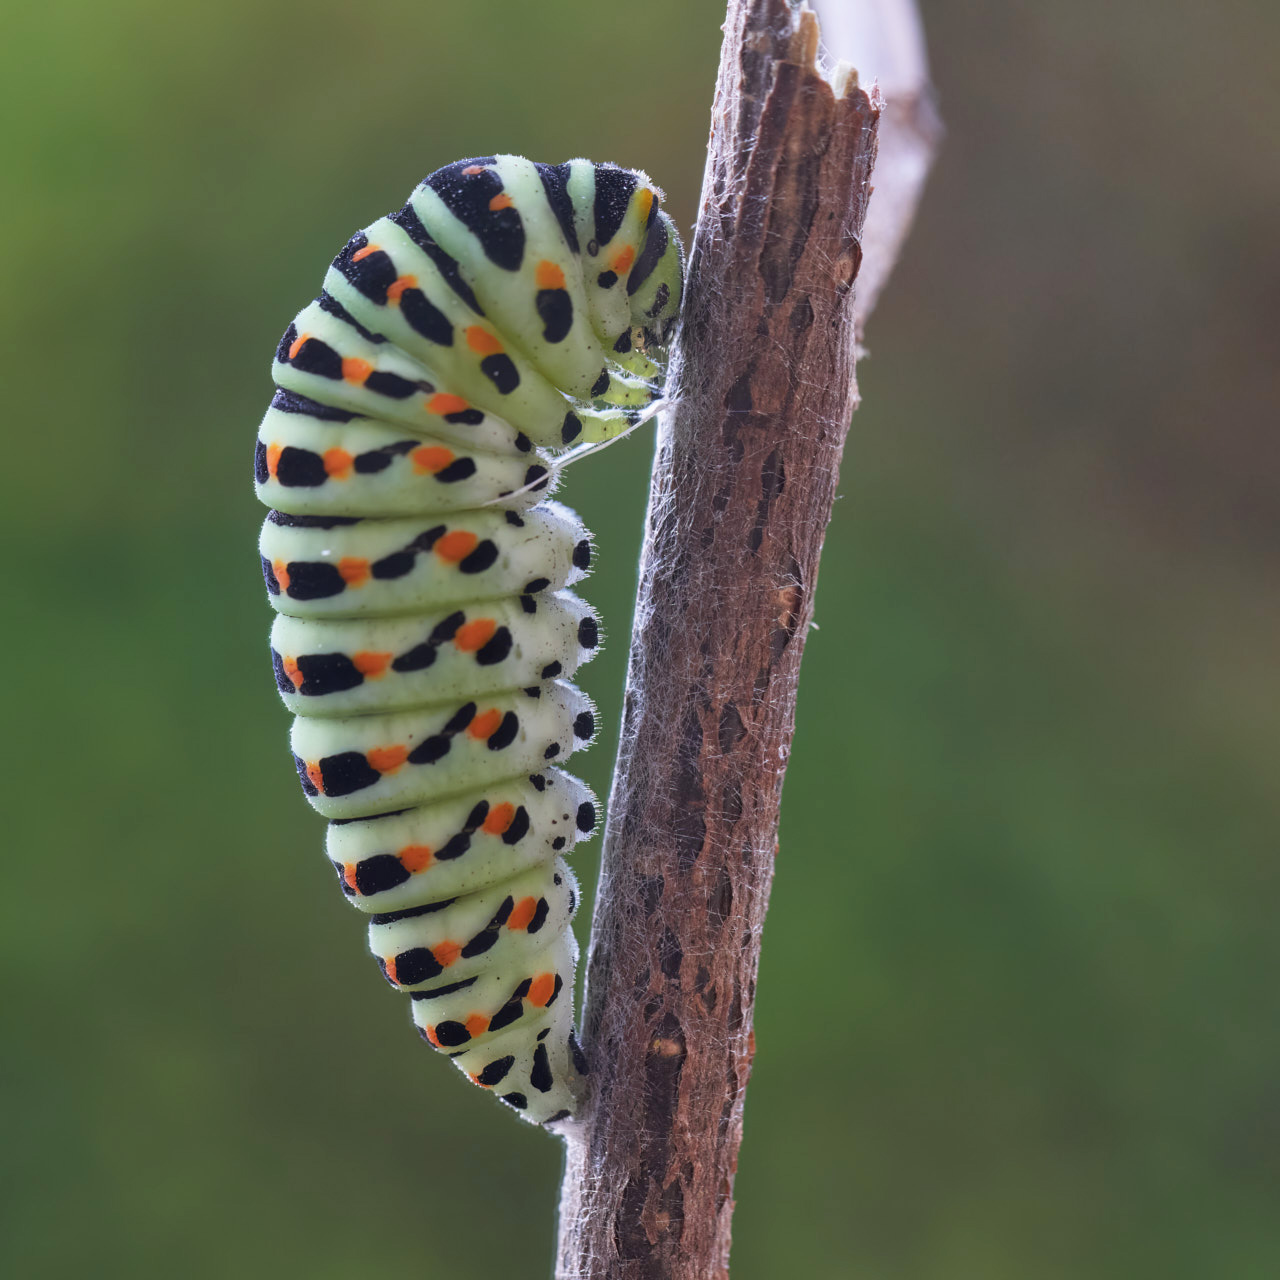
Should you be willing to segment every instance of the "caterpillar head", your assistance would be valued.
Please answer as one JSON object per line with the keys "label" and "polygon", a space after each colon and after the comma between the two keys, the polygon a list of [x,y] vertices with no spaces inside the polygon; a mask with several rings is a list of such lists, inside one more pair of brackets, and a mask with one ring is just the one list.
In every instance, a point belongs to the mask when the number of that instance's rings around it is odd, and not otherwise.
{"label": "caterpillar head", "polygon": [[646,346],[666,346],[674,330],[681,302],[683,286],[684,256],[680,237],[673,221],[660,207],[648,226],[646,240],[636,264],[637,276],[643,264],[654,263],[630,297],[632,323],[643,331]]}

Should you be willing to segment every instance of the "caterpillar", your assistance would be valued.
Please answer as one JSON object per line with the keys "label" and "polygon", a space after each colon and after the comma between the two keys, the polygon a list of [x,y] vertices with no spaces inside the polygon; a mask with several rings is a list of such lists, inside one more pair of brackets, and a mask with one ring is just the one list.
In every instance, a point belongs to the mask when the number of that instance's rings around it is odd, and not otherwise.
{"label": "caterpillar", "polygon": [[564,460],[627,432],[661,392],[661,354],[676,321],[683,283],[683,247],[646,174],[582,159],[550,166],[507,155],[460,160],[427,176],[402,208],[355,234],[330,265],[320,295],[289,324],[272,363],[276,391],[257,434],[256,493],[270,509],[260,539],[261,564],[272,608],[271,655],[277,689],[292,714],[292,757],[307,799],[329,822],[325,848],[347,900],[368,916],[369,946],[389,984],[408,995],[419,1035],[528,1121],[550,1126],[569,1117],[586,1063],[575,1038],[572,999],[576,946],[570,927],[579,892],[564,857],[598,822],[595,796],[559,764],[594,738],[595,708],[569,678],[599,647],[596,613],[569,589],[591,568],[592,540],[573,511],[549,498]]}

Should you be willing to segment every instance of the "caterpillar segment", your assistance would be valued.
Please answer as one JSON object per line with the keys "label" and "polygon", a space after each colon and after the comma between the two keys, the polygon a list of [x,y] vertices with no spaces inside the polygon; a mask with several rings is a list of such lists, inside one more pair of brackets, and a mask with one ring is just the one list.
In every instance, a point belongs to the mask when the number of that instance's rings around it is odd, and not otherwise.
{"label": "caterpillar segment", "polygon": [[570,591],[538,593],[416,615],[371,619],[301,619],[279,614],[271,632],[272,658],[279,690],[288,710],[303,716],[337,716],[421,706],[438,697],[442,685],[468,698],[534,685],[561,676],[570,677],[599,647],[600,629],[594,610]]}
{"label": "caterpillar segment", "polygon": [[292,750],[304,791],[318,811],[330,818],[362,817],[388,809],[423,803],[478,782],[494,782],[523,773],[529,774],[553,760],[563,760],[594,737],[595,713],[588,697],[568,682],[548,682],[521,690],[387,714],[329,718],[296,717],[291,734]]}
{"label": "caterpillar segment", "polygon": [[274,510],[263,527],[260,550],[265,580],[274,601],[286,602],[290,615],[311,618],[369,617],[413,613],[436,607],[521,595],[533,596],[576,583],[588,572],[592,556],[589,534],[569,509],[550,500],[524,512],[488,507],[461,513],[375,519],[286,515]]}
{"label": "caterpillar segment", "polygon": [[338,821],[329,825],[326,850],[343,890],[356,908],[375,915],[396,912],[409,906],[450,901],[507,881],[536,865],[543,865],[591,834],[597,823],[596,803],[589,789],[579,780],[557,768],[548,769],[425,806],[363,820]]}
{"label": "caterpillar segment", "polygon": [[358,516],[372,511],[386,517],[421,513],[427,504],[436,512],[465,511],[494,501],[505,506],[514,492],[529,487],[536,496],[548,496],[556,483],[551,458],[545,451],[490,453],[477,450],[465,441],[408,432],[280,390],[263,420],[255,454],[255,473],[261,499],[269,506],[298,515]]}
{"label": "caterpillar segment", "polygon": [[684,264],[678,235],[645,174],[577,159],[557,166],[499,155],[456,162],[427,177],[403,208],[357,233],[332,262],[319,296],[286,328],[272,369],[277,390],[259,429],[254,461],[257,492],[270,509],[260,540],[261,563],[272,608],[271,656],[277,689],[294,718],[291,749],[305,796],[329,821],[326,852],[346,899],[369,918],[369,947],[389,985],[407,996],[420,1037],[527,1120],[551,1126],[570,1118],[586,1064],[575,1038],[572,997],[577,949],[571,929],[579,891],[564,857],[597,827],[598,804],[586,786],[559,766],[595,735],[595,708],[569,680],[600,645],[598,617],[571,589],[592,567],[592,540],[573,512],[553,499],[557,458],[567,447],[606,442],[626,431],[661,393],[661,351],[677,318]]}

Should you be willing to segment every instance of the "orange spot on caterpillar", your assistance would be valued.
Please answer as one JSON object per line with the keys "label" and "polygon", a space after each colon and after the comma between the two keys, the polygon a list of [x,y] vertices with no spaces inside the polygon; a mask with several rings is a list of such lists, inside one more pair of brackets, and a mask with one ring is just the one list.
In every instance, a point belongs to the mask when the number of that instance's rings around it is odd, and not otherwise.
{"label": "orange spot on caterpillar", "polygon": [[464,1024],[472,1038],[478,1037],[488,1030],[490,1019],[479,1013],[469,1016]]}
{"label": "orange spot on caterpillar", "polygon": [[503,352],[504,348],[499,339],[482,326],[474,325],[468,327],[465,334],[468,345],[473,351],[482,356],[486,356]]}
{"label": "orange spot on caterpillar", "polygon": [[494,835],[500,835],[506,832],[514,819],[516,810],[514,805],[510,803],[503,803],[493,807],[489,812],[481,828],[487,833]]}
{"label": "orange spot on caterpillar", "polygon": [[324,467],[327,475],[332,478],[342,480],[349,478],[354,459],[352,454],[341,448],[336,447],[326,450],[322,457]]}
{"label": "orange spot on caterpillar", "polygon": [[419,872],[431,864],[433,857],[433,851],[426,845],[410,845],[401,849],[397,856],[402,864],[411,874]]}
{"label": "orange spot on caterpillar", "polygon": [[357,864],[349,862],[343,865],[343,878],[348,887],[354,892],[358,894],[357,879],[356,880]]}
{"label": "orange spot on caterpillar", "polygon": [[371,255],[379,251],[379,246],[370,243],[363,248],[355,252],[352,256],[352,262],[358,262]]}
{"label": "orange spot on caterpillar", "polygon": [[417,277],[413,275],[398,276],[387,288],[387,299],[389,303],[398,305],[405,290],[417,287]]}
{"label": "orange spot on caterpillar", "polygon": [[282,660],[282,664],[286,674],[295,687],[300,687],[304,681],[304,677],[295,661],[292,657],[286,656]]}
{"label": "orange spot on caterpillar", "polygon": [[461,652],[473,652],[482,648],[493,636],[497,628],[496,620],[483,618],[466,623],[459,627],[454,637],[454,644]]}
{"label": "orange spot on caterpillar", "polygon": [[287,359],[290,361],[294,360],[302,347],[309,340],[311,335],[305,333],[298,336],[291,345],[288,352]]}
{"label": "orange spot on caterpillar", "polygon": [[493,197],[490,201],[488,207],[491,212],[497,212],[509,208],[513,206],[513,201],[509,194],[504,192]]}
{"label": "orange spot on caterpillar", "polygon": [[286,563],[280,560],[275,560],[272,565],[273,574],[276,578],[282,592],[288,591],[290,579]]}
{"label": "orange spot on caterpillar", "polygon": [[508,918],[507,925],[509,930],[517,931],[526,929],[533,918],[537,907],[537,899],[533,897],[526,897],[516,904]]}
{"label": "orange spot on caterpillar", "polygon": [[553,262],[548,260],[543,260],[538,263],[535,274],[536,283],[539,289],[563,289],[565,285],[565,278],[563,270]]}
{"label": "orange spot on caterpillar", "polygon": [[410,459],[415,471],[421,474],[429,473],[433,474],[447,467],[454,459],[455,455],[448,449],[442,446],[423,446],[413,450],[410,455]]}
{"label": "orange spot on caterpillar", "polygon": [[366,757],[370,766],[380,774],[393,773],[403,765],[408,755],[408,747],[401,745],[380,748],[375,748],[367,752]]}
{"label": "orange spot on caterpillar", "polygon": [[443,968],[448,968],[456,961],[461,953],[462,944],[451,941],[447,941],[439,944],[432,950],[432,954],[436,961]]}
{"label": "orange spot on caterpillar", "polygon": [[643,188],[637,193],[636,200],[637,207],[641,221],[647,221],[654,199],[654,193],[647,188]]}
{"label": "orange spot on caterpillar", "polygon": [[424,1029],[424,1033],[428,1041],[437,1048],[441,1048],[435,1032],[435,1028],[429,1026]]}
{"label": "orange spot on caterpillar", "polygon": [[544,973],[535,978],[526,997],[530,1003],[536,1007],[545,1007],[552,997],[555,987],[555,973]]}
{"label": "orange spot on caterpillar", "polygon": [[617,252],[611,260],[610,264],[612,269],[620,276],[626,274],[633,265],[636,255],[634,247],[628,245]]}
{"label": "orange spot on caterpillar", "polygon": [[381,677],[385,674],[393,655],[389,652],[359,651],[352,655],[352,663],[361,674],[370,679],[376,679]]}
{"label": "orange spot on caterpillar", "polygon": [[342,360],[342,375],[344,380],[359,385],[364,383],[373,371],[373,366],[370,362],[360,358],[349,357]]}
{"label": "orange spot on caterpillar", "polygon": [[469,408],[468,402],[460,396],[446,393],[439,393],[432,396],[425,406],[428,412],[442,416],[461,412]]}
{"label": "orange spot on caterpillar", "polygon": [[496,708],[492,708],[487,711],[477,714],[469,724],[466,731],[468,735],[479,741],[487,740],[498,728],[502,720],[502,712]]}
{"label": "orange spot on caterpillar", "polygon": [[324,794],[323,777],[319,762],[306,762],[305,769],[308,778],[320,794]]}
{"label": "orange spot on caterpillar", "polygon": [[274,443],[267,447],[266,455],[267,467],[270,479],[276,479],[279,461],[283,450],[279,444]]}
{"label": "orange spot on caterpillar", "polygon": [[391,983],[398,985],[397,969],[395,957],[389,957],[384,962],[386,975]]}
{"label": "orange spot on caterpillar", "polygon": [[484,172],[486,167],[482,165],[471,165],[463,169],[462,173],[467,176],[473,176]]}
{"label": "orange spot on caterpillar", "polygon": [[476,534],[462,530],[455,530],[445,534],[435,542],[433,549],[438,556],[447,562],[456,563],[464,559],[475,549],[479,540]]}
{"label": "orange spot on caterpillar", "polygon": [[337,564],[338,572],[348,587],[357,588],[363,585],[368,579],[370,575],[370,563],[368,559],[355,557],[342,557]]}

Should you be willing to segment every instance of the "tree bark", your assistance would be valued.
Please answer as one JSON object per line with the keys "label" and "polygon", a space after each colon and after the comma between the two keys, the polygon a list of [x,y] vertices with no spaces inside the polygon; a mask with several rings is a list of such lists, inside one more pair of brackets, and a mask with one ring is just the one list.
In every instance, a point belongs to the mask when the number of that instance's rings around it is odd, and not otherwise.
{"label": "tree bark", "polygon": [[618,760],[613,785],[587,975],[584,1038],[592,1069],[580,1117],[568,1135],[557,1276],[562,1280],[727,1277],[733,1182],[742,1130],[743,1099],[754,1049],[752,1014],[761,933],[775,859],[782,780],[793,730],[798,673],[847,429],[856,402],[854,280],[858,273],[880,103],[840,71],[833,86],[815,65],[819,30],[813,14],[786,0],[730,0],[713,116],[713,131],[679,334],[673,348],[667,395],[674,403],[658,434]]}

